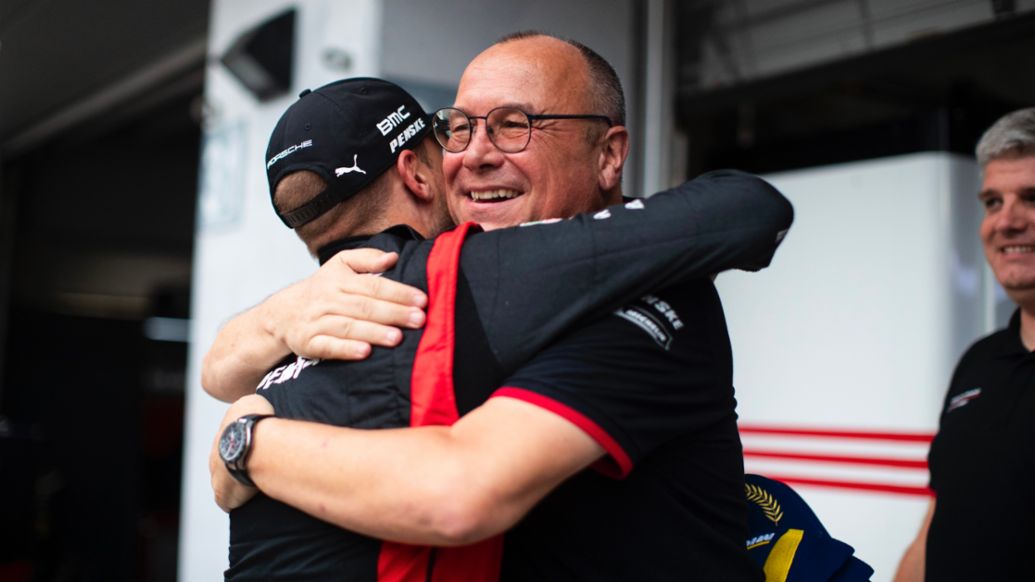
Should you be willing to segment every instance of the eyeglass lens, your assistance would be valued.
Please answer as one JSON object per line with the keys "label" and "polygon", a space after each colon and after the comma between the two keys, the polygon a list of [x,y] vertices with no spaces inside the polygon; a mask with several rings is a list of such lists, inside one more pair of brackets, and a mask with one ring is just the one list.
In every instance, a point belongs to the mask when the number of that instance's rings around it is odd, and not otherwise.
{"label": "eyeglass lens", "polygon": [[476,130],[475,119],[484,119],[489,138],[502,152],[515,153],[522,151],[530,141],[531,125],[529,118],[523,111],[513,108],[498,108],[493,110],[486,116],[469,116],[459,109],[451,108],[443,108],[434,114],[433,129],[437,140],[442,147],[451,153],[459,153],[467,148]]}

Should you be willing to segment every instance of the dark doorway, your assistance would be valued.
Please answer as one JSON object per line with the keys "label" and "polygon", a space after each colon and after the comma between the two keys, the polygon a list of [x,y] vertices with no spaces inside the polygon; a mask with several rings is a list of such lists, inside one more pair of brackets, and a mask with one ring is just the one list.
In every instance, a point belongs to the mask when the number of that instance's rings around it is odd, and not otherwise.
{"label": "dark doorway", "polygon": [[0,580],[175,580],[178,533],[189,295],[200,139],[201,66],[169,87],[154,87],[145,99],[90,119],[3,163],[2,170],[4,268],[6,305],[0,327],[3,364],[0,373]]}

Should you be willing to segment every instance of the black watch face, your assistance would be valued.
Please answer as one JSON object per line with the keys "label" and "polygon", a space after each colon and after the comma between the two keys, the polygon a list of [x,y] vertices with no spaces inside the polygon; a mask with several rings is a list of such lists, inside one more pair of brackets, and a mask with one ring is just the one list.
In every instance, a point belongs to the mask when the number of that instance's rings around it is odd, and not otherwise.
{"label": "black watch face", "polygon": [[219,446],[220,457],[227,462],[232,462],[237,460],[241,454],[245,443],[245,430],[243,424],[236,421],[228,425],[221,438]]}

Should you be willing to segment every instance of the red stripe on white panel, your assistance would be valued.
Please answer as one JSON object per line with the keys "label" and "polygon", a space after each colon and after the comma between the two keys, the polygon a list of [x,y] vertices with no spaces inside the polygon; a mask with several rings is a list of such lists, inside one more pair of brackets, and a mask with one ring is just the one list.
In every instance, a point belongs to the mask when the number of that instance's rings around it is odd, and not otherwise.
{"label": "red stripe on white panel", "polygon": [[930,432],[859,429],[846,429],[839,427],[812,427],[747,424],[739,427],[743,438],[746,470],[798,486],[809,486],[908,496],[930,496],[928,487],[927,452],[934,435]]}

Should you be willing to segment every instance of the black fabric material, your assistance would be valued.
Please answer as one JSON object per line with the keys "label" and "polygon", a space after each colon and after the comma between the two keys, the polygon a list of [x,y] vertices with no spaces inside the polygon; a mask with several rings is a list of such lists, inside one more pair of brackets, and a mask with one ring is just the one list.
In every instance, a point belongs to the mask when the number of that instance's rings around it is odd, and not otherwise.
{"label": "black fabric material", "polygon": [[939,431],[932,444],[929,456],[932,488],[936,495],[936,507],[927,537],[926,579],[931,581],[996,580],[1028,580],[1033,576],[1028,555],[1033,537],[1032,526],[1035,522],[1035,499],[1030,490],[1035,480],[1035,355],[1027,351],[1020,341],[1019,312],[1014,315],[1009,326],[975,343],[962,357],[953,376],[941,414]]}
{"label": "black fabric material", "polygon": [[667,344],[658,343],[657,336],[615,313],[570,332],[504,381],[504,385],[532,390],[584,413],[616,439],[637,465],[625,479],[614,480],[589,469],[561,485],[505,536],[503,580],[608,580],[667,581],[675,579],[739,581],[761,580],[760,571],[750,560],[743,546],[747,535],[742,452],[736,421],[730,342],[719,298],[709,280],[694,280],[622,307],[660,316],[660,301],[681,325],[661,316],[655,319],[672,338]]}
{"label": "black fabric material", "polygon": [[[643,523],[667,521],[673,507],[659,496],[667,490],[671,503],[682,503],[687,480],[723,481],[723,488],[743,477],[729,377],[729,348],[720,306],[710,283],[699,279],[730,267],[758,268],[768,263],[792,218],[791,205],[765,182],[738,172],[713,173],[652,198],[569,220],[469,235],[460,257],[456,317],[458,345],[454,376],[458,409],[463,413],[485,401],[504,378],[574,325],[596,320],[587,336],[603,353],[600,373],[609,377],[613,392],[569,403],[590,418],[599,418],[604,429],[630,433],[612,436],[648,468],[637,469],[626,494],[639,498],[621,516],[629,533]],[[352,363],[290,359],[265,377],[257,392],[269,399],[280,416],[361,428],[409,426],[410,377],[421,332],[407,329],[401,345],[391,350],[375,347],[369,359]],[[330,571],[348,580],[364,580],[376,565],[378,545],[366,537],[342,530],[328,532],[325,524],[261,495],[231,514],[230,579],[315,578]],[[607,312],[652,288],[692,280],[690,295],[677,294],[671,301],[682,310],[683,301],[706,301],[700,318],[690,320],[707,328],[698,339],[688,340],[687,345],[708,345],[721,360],[699,370],[699,354],[682,363],[683,349],[661,353],[642,331]],[[596,408],[610,413],[625,405],[634,413],[666,414],[663,391],[687,389],[664,372],[686,372],[700,380],[710,374],[717,390],[699,399],[709,408],[690,415],[722,426],[715,434],[695,433],[721,453],[690,464],[703,475],[685,471],[689,449],[676,444],[668,457],[650,455],[687,436],[682,424],[659,419],[659,424],[597,414]],[[323,261],[339,250],[362,245],[401,253],[397,266],[383,275],[427,290],[426,265],[432,242],[415,240],[410,229],[396,228],[367,240],[351,239],[320,249]],[[719,520],[713,530],[737,543],[745,558],[742,527],[732,528],[714,512],[727,504],[720,499],[696,520]],[[668,558],[658,563],[674,567],[686,549],[673,543],[659,549]],[[613,498],[601,494],[593,508],[606,514]],[[302,560],[294,545],[307,545],[317,558]],[[546,361],[561,362],[567,358],[564,340],[555,346],[562,354]],[[591,369],[577,358],[570,359],[576,371]],[[642,375],[628,373],[642,355]],[[742,516],[744,501],[741,488],[736,495]],[[350,556],[345,562],[318,556]],[[641,392],[641,382],[659,382]],[[617,495],[611,484],[600,486]],[[637,556],[615,552],[631,560]],[[640,403],[640,393],[651,397]]]}
{"label": "black fabric material", "polygon": [[[339,580],[374,581],[377,577],[378,540],[330,525],[260,493],[246,504],[230,513],[229,569],[224,573],[227,580],[244,581],[284,580]],[[420,331],[404,330],[403,342],[394,350],[375,347],[368,359],[357,362],[323,361],[298,370],[300,359],[294,356],[287,358],[262,380],[258,392],[271,402],[278,416],[357,428],[396,428],[409,426],[409,375],[399,373],[398,359],[409,370],[420,338]],[[339,251],[363,246],[399,252],[403,281],[420,284],[430,246],[406,228],[393,228],[388,232],[372,237],[351,238],[327,246],[319,252],[322,263]]]}
{"label": "black fabric material", "polygon": [[454,388],[458,413],[462,416],[485,402],[490,392],[501,384],[505,376],[504,369],[493,353],[484,328],[476,318],[475,299],[467,277],[461,271],[457,285],[457,309],[456,344],[454,354]]}
{"label": "black fabric material", "polygon": [[423,237],[418,232],[406,225],[395,225],[383,231],[382,235],[391,235],[400,240],[390,242],[386,240],[379,246],[375,247],[377,241],[371,242],[372,237],[368,235],[351,237],[329,243],[317,250],[317,255],[320,265],[324,264],[341,251],[365,247],[380,248],[382,250],[397,252],[401,246],[405,245],[407,240],[414,241],[422,241]]}

